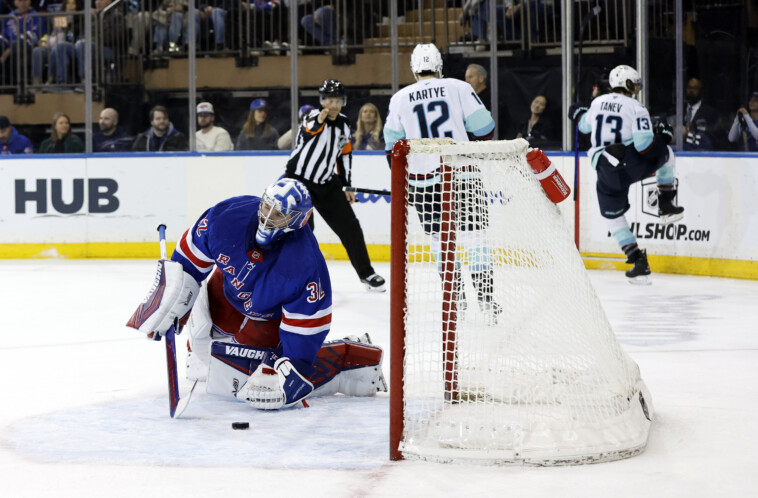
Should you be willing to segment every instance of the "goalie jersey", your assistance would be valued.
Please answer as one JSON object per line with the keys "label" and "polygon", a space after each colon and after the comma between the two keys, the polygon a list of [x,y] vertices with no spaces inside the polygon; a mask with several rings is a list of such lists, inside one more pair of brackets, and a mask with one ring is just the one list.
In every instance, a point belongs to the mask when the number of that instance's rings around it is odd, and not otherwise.
{"label": "goalie jersey", "polygon": [[[398,91],[391,99],[384,131],[386,153],[390,154],[394,143],[401,139],[448,137],[458,141],[469,141],[469,135],[476,140],[489,140],[494,132],[495,124],[490,113],[479,99],[471,85],[466,82],[450,78],[429,78],[417,82]],[[435,161],[419,161],[415,164],[409,164],[409,171],[414,174],[428,174],[439,167],[439,159]]]}
{"label": "goalie jersey", "polygon": [[653,143],[654,136],[652,124],[648,110],[637,100],[619,93],[610,93],[598,97],[594,99],[588,111],[584,113],[578,124],[579,131],[583,133],[590,133],[592,147],[588,150],[588,155],[595,169],[599,156],[598,152],[602,152],[606,146],[617,144],[633,144],[636,150],[642,153]]}
{"label": "goalie jersey", "polygon": [[202,214],[199,219],[180,239],[171,259],[179,263],[199,283],[207,277],[215,265],[224,277],[223,287],[225,299],[240,313],[251,320],[281,320],[279,334],[284,356],[311,364],[330,329],[332,298],[330,279],[325,262],[311,229],[307,225],[286,235],[264,250],[257,247],[255,243],[260,198],[253,196],[240,196],[223,201]]}

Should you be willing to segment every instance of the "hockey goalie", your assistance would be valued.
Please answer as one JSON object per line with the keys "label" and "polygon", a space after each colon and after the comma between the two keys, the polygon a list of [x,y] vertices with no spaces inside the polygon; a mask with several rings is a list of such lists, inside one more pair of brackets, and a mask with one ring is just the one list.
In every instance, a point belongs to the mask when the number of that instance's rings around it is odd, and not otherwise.
{"label": "hockey goalie", "polygon": [[325,261],[307,221],[313,210],[309,193],[303,184],[294,179],[282,179],[266,188],[262,196],[240,196],[223,201],[206,211],[180,239],[170,261],[160,261],[153,288],[126,325],[155,338],[165,335],[172,325],[178,331],[186,325],[189,337],[187,378],[207,381],[207,393],[234,397],[258,409],[271,410],[294,406],[308,397],[338,393],[357,396],[370,396],[387,389],[381,369],[383,350],[370,342],[368,334],[324,343],[331,326],[332,306],[331,282]]}

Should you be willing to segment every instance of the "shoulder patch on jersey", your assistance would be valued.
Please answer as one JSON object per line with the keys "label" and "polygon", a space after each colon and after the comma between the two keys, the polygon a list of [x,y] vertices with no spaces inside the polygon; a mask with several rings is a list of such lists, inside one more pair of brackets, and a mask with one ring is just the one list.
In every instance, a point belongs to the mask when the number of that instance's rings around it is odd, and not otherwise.
{"label": "shoulder patch on jersey", "polygon": [[204,218],[198,223],[196,231],[196,236],[199,237],[202,235],[202,232],[206,232],[208,229],[208,222],[207,218]]}
{"label": "shoulder patch on jersey", "polygon": [[248,255],[251,262],[259,262],[263,261],[263,254],[261,251],[257,250],[253,250],[248,252]]}

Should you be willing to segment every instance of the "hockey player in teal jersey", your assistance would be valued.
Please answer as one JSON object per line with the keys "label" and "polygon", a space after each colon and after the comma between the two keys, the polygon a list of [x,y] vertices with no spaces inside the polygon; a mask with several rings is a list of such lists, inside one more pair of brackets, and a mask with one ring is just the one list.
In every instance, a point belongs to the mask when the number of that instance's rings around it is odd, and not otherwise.
{"label": "hockey player in teal jersey", "polygon": [[[493,137],[495,128],[494,120],[469,83],[455,79],[442,77],[443,62],[440,52],[434,44],[418,44],[411,55],[411,69],[417,82],[398,91],[391,99],[384,134],[388,160],[396,140],[407,139],[447,137],[457,141],[488,140]],[[458,237],[467,248],[469,268],[480,308],[492,323],[503,310],[494,299],[492,255],[484,243],[484,231],[489,227],[488,210],[484,195],[476,195],[474,190],[482,188],[480,175],[473,165],[464,172],[456,172],[456,178],[468,177],[459,196],[457,213],[461,232]],[[422,157],[409,157],[408,167],[410,194],[409,200],[414,207],[425,232],[431,236],[431,246],[438,262],[440,250],[441,194],[439,159]],[[460,270],[456,268],[458,311],[465,310],[467,306]]]}
{"label": "hockey player in teal jersey", "polygon": [[621,65],[613,69],[609,74],[610,93],[595,98],[589,108],[573,103],[569,111],[569,118],[576,122],[580,132],[590,134],[592,147],[588,150],[588,156],[597,172],[597,182],[596,187],[601,215],[606,219],[608,228],[627,257],[627,262],[634,266],[625,273],[631,283],[648,285],[650,272],[645,250],[639,248],[635,237],[630,230],[625,214],[629,210],[628,193],[631,185],[655,174],[658,188],[658,211],[661,224],[667,225],[683,218],[684,208],[674,205],[676,190],[674,174],[675,156],[669,144],[673,135],[671,127],[664,122],[653,124],[647,109],[635,99],[641,88],[640,74],[631,66]]}

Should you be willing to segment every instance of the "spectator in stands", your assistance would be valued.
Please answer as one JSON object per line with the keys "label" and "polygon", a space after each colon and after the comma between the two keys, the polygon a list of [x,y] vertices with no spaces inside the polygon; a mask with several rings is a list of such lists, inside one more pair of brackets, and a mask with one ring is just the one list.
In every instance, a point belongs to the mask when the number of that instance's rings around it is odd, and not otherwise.
{"label": "spectator in stands", "polygon": [[93,152],[97,153],[112,152],[130,151],[132,139],[122,128],[118,127],[119,119],[119,114],[114,108],[104,108],[99,115],[99,131],[93,134]]}
{"label": "spectator in stands", "polygon": [[[112,0],[95,0],[95,11],[93,14],[93,24],[92,28],[93,34],[102,33],[102,40],[92,44],[92,54],[93,60],[99,60],[98,50],[102,49],[103,60],[107,63],[115,62],[115,50],[117,46],[122,45],[126,42],[126,26],[124,17],[121,8],[115,7],[110,9],[102,15],[99,14],[114,1]],[[86,41],[80,38],[75,45],[75,54],[77,62],[77,68],[79,79],[84,82],[85,72],[85,55]]]}
{"label": "spectator in stands", "polygon": [[32,58],[33,65],[32,70],[33,84],[39,85],[42,80],[43,65],[48,64],[48,76],[47,83],[65,83],[71,81],[70,67],[74,56],[74,43],[77,38],[81,37],[83,29],[83,18],[72,14],[83,9],[77,0],[66,0],[63,11],[70,15],[52,17],[52,31],[42,37],[38,46],[33,49]]}
{"label": "spectator in stands", "polygon": [[[291,129],[281,135],[277,142],[277,145],[280,150],[290,150],[292,147],[294,136],[296,130]],[[304,105],[300,107],[298,115],[299,116],[298,121],[302,123],[303,118],[308,115],[311,111],[315,109],[313,105]]]}
{"label": "spectator in stands", "polygon": [[[687,104],[685,110],[683,135],[685,143],[684,150],[717,150],[722,143],[720,135],[719,116],[716,110],[704,103],[702,99],[703,82],[697,78],[693,77],[688,80],[685,92],[685,97]],[[676,117],[672,112],[668,122],[673,126]]]}
{"label": "spectator in stands", "polygon": [[41,144],[39,150],[40,153],[81,153],[85,151],[85,144],[80,138],[72,133],[71,129],[70,118],[64,113],[56,113],[53,117],[51,132],[50,137],[44,140]]}
{"label": "spectator in stands", "polygon": [[332,5],[324,4],[312,13],[304,16],[301,20],[301,24],[307,33],[313,36],[317,43],[323,46],[333,45],[337,43],[338,35],[336,28],[337,14]]}
{"label": "spectator in stands", "polygon": [[728,135],[728,140],[733,143],[737,142],[739,151],[758,152],[758,92],[753,92],[749,99],[747,109],[743,107],[738,110]]}
{"label": "spectator in stands", "polygon": [[151,126],[148,130],[138,135],[132,146],[133,151],[161,152],[176,151],[185,151],[189,150],[189,144],[185,135],[175,129],[173,124],[169,121],[169,112],[167,108],[159,105],[152,108],[149,113],[149,117]]}
{"label": "spectator in stands", "polygon": [[383,124],[377,107],[371,103],[366,103],[360,109],[355,133],[352,137],[353,144],[352,150],[384,150],[385,144],[383,137]]}
{"label": "spectator in stands", "polygon": [[235,149],[229,134],[223,127],[215,126],[215,113],[212,104],[208,102],[202,102],[196,106],[197,122],[199,129],[196,133],[197,151],[201,152],[220,151],[231,151]]}
{"label": "spectator in stands", "polygon": [[8,117],[0,115],[0,155],[17,154],[29,154],[33,153],[33,146],[31,142],[26,136],[22,135],[12,126]]}
{"label": "spectator in stands", "polygon": [[521,127],[516,137],[526,139],[532,147],[536,147],[545,148],[554,138],[553,127],[545,113],[547,105],[547,98],[542,95],[538,95],[533,100],[530,107],[531,115]]}
{"label": "spectator in stands", "polygon": [[237,138],[235,146],[235,150],[276,150],[279,137],[278,131],[268,123],[267,119],[268,115],[268,104],[266,99],[258,98],[251,102],[247,120]]}
{"label": "spectator in stands", "polygon": [[[505,0],[502,5],[496,5],[498,36],[498,40],[507,42],[518,41],[522,38],[521,29],[521,17],[524,11],[524,2],[520,0]],[[465,0],[459,20],[462,26],[471,23],[471,34],[469,38],[464,35],[464,41],[474,41],[487,42],[487,28],[489,17],[489,0]],[[530,12],[528,18],[530,22],[530,28],[532,40],[536,40],[539,31],[538,19],[545,19],[545,1],[531,0],[527,2]],[[477,45],[477,49],[485,50],[485,44]]]}
{"label": "spectator in stands", "polygon": [[0,65],[4,65],[8,60],[14,71],[5,71],[6,74],[16,74],[14,61],[21,57],[22,62],[26,61],[25,67],[22,68],[24,79],[28,78],[28,72],[30,68],[31,54],[33,48],[46,33],[46,23],[44,18],[34,15],[38,12],[31,8],[31,0],[14,0],[15,10],[11,13],[13,17],[5,18],[3,34],[0,38]]}
{"label": "spectator in stands", "polygon": [[163,52],[166,48],[166,43],[168,40],[168,51],[174,53],[180,51],[179,40],[181,36],[184,23],[184,14],[187,9],[187,4],[186,0],[163,0],[158,7],[151,15],[155,25],[154,32],[154,42],[156,52]]}
{"label": "spectator in stands", "polygon": [[[467,67],[464,77],[465,81],[469,83],[476,93],[478,98],[487,109],[492,111],[492,101],[490,89],[486,82],[488,72],[484,67],[478,64],[470,64]],[[507,123],[507,109],[505,103],[505,98],[501,97],[498,104],[498,114],[499,134],[501,138],[505,138],[506,134],[505,123]]]}
{"label": "spectator in stands", "polygon": [[250,45],[255,48],[263,48],[269,51],[277,51],[288,46],[288,43],[279,43],[288,36],[286,28],[287,24],[284,17],[286,9],[282,8],[280,0],[249,0],[249,2],[243,2],[242,6],[246,13],[246,19],[250,22],[245,24],[249,27],[249,31],[246,35]]}
{"label": "spectator in stands", "polygon": [[[228,3],[232,5],[235,3],[224,0],[206,0],[196,9],[195,24],[196,42],[199,38],[201,33],[201,20],[207,29],[208,21],[213,28],[214,35],[213,48],[217,51],[224,51],[226,48],[225,44],[227,8],[223,8]],[[186,28],[185,41],[189,39],[189,23]]]}
{"label": "spectator in stands", "polygon": [[486,80],[488,72],[484,67],[478,64],[469,64],[465,72],[464,78],[466,82],[470,84],[476,93],[478,98],[487,109],[491,109],[491,95],[490,90],[486,83]]}

